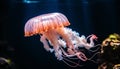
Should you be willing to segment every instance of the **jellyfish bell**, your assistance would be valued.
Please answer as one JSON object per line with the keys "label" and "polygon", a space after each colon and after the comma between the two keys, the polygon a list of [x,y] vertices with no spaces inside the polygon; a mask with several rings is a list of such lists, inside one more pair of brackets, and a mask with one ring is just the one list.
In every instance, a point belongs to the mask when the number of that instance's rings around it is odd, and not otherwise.
{"label": "jellyfish bell", "polygon": [[53,30],[57,30],[59,28],[66,27],[64,26],[69,26],[70,24],[70,23],[66,17],[67,16],[65,16],[61,13],[59,13],[55,12],[57,13],[52,13],[44,14],[34,17],[28,20],[26,24],[25,25],[25,29],[24,27],[25,31],[25,36],[31,36],[37,34],[42,34],[48,31]]}

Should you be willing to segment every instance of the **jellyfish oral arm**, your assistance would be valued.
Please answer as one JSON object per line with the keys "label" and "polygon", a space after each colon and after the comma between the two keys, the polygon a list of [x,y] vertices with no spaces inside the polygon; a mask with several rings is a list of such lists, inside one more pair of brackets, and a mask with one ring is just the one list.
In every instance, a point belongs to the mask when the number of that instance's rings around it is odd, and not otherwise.
{"label": "jellyfish oral arm", "polygon": [[60,39],[58,41],[60,46],[64,47],[65,49],[66,47],[66,42],[64,40]]}
{"label": "jellyfish oral arm", "polygon": [[40,40],[43,44],[46,51],[54,52],[53,51],[55,50],[51,48],[50,48],[47,41],[45,36],[43,34],[40,39]]}
{"label": "jellyfish oral arm", "polygon": [[69,48],[73,49],[74,48],[71,40],[70,39],[69,33],[68,35],[66,31],[65,32],[66,28],[60,28],[56,30],[59,30],[57,31],[66,42],[66,43],[68,47]]}
{"label": "jellyfish oral arm", "polygon": [[[45,48],[49,50],[51,51],[51,49],[48,44],[47,41],[48,40],[50,45],[52,46],[56,57],[57,57],[58,60],[62,60],[63,59],[61,50],[60,49],[59,40],[58,42],[59,36],[56,32],[55,30],[50,30],[46,32],[42,35],[44,36],[41,36],[41,41],[44,45]],[[46,41],[46,39],[47,39],[47,40]],[[47,47],[48,48],[46,48],[46,47]]]}

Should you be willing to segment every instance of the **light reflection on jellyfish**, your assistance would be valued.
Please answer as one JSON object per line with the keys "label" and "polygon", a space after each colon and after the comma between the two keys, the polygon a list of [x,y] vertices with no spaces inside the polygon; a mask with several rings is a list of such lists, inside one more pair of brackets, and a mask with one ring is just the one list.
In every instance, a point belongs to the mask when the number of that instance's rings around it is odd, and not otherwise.
{"label": "light reflection on jellyfish", "polygon": [[[25,25],[24,29],[25,33],[25,37],[31,36],[37,34],[41,35],[40,36],[40,40],[43,44],[46,51],[54,52],[56,57],[57,57],[58,60],[63,60],[65,56],[66,57],[71,58],[71,57],[75,57],[75,56],[79,59],[83,61],[87,61],[88,59],[83,52],[82,52],[77,48],[82,47],[84,47],[89,50],[90,48],[94,47],[94,43],[93,40],[98,38],[94,35],[90,35],[89,37],[90,39],[90,43],[87,42],[87,38],[84,35],[80,37],[79,35],[80,34],[76,32],[71,29],[66,27],[70,25],[70,23],[67,18],[67,17],[60,13],[47,13],[49,14],[45,14],[38,16],[34,17],[28,20],[26,24]],[[53,48],[49,47],[52,46]]]}

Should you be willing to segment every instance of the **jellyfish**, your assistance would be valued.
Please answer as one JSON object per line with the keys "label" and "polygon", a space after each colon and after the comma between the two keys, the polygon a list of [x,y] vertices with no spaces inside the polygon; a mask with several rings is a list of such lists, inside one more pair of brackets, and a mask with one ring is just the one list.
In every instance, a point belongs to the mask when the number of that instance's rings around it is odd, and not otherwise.
{"label": "jellyfish", "polygon": [[[44,49],[49,52],[53,53],[54,51],[55,57],[59,60],[63,60],[61,61],[67,60],[64,58],[68,57],[66,58],[71,58],[76,57],[81,60],[84,61],[90,60],[90,59],[86,57],[86,55],[78,48],[80,47],[84,47],[88,50],[93,47],[95,46],[93,45],[95,45],[93,40],[97,39],[97,36],[92,34],[87,37],[83,36],[85,35],[80,36],[78,32],[74,31],[70,28],[66,27],[70,25],[70,23],[67,18],[66,16],[61,13],[56,12],[54,13],[43,14],[32,18],[28,20],[26,24],[25,25],[24,29],[25,35],[23,36],[27,37],[32,36],[38,34],[40,35],[40,40],[43,44]],[[87,42],[89,38],[90,42],[91,43]]]}

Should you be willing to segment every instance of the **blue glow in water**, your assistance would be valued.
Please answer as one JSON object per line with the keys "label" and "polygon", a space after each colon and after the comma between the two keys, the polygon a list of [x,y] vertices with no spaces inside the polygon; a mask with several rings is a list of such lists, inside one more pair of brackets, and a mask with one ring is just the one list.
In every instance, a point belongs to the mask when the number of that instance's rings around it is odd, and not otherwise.
{"label": "blue glow in water", "polygon": [[39,1],[33,1],[27,0],[23,0],[23,3],[29,3],[27,4],[32,3],[39,3]]}

